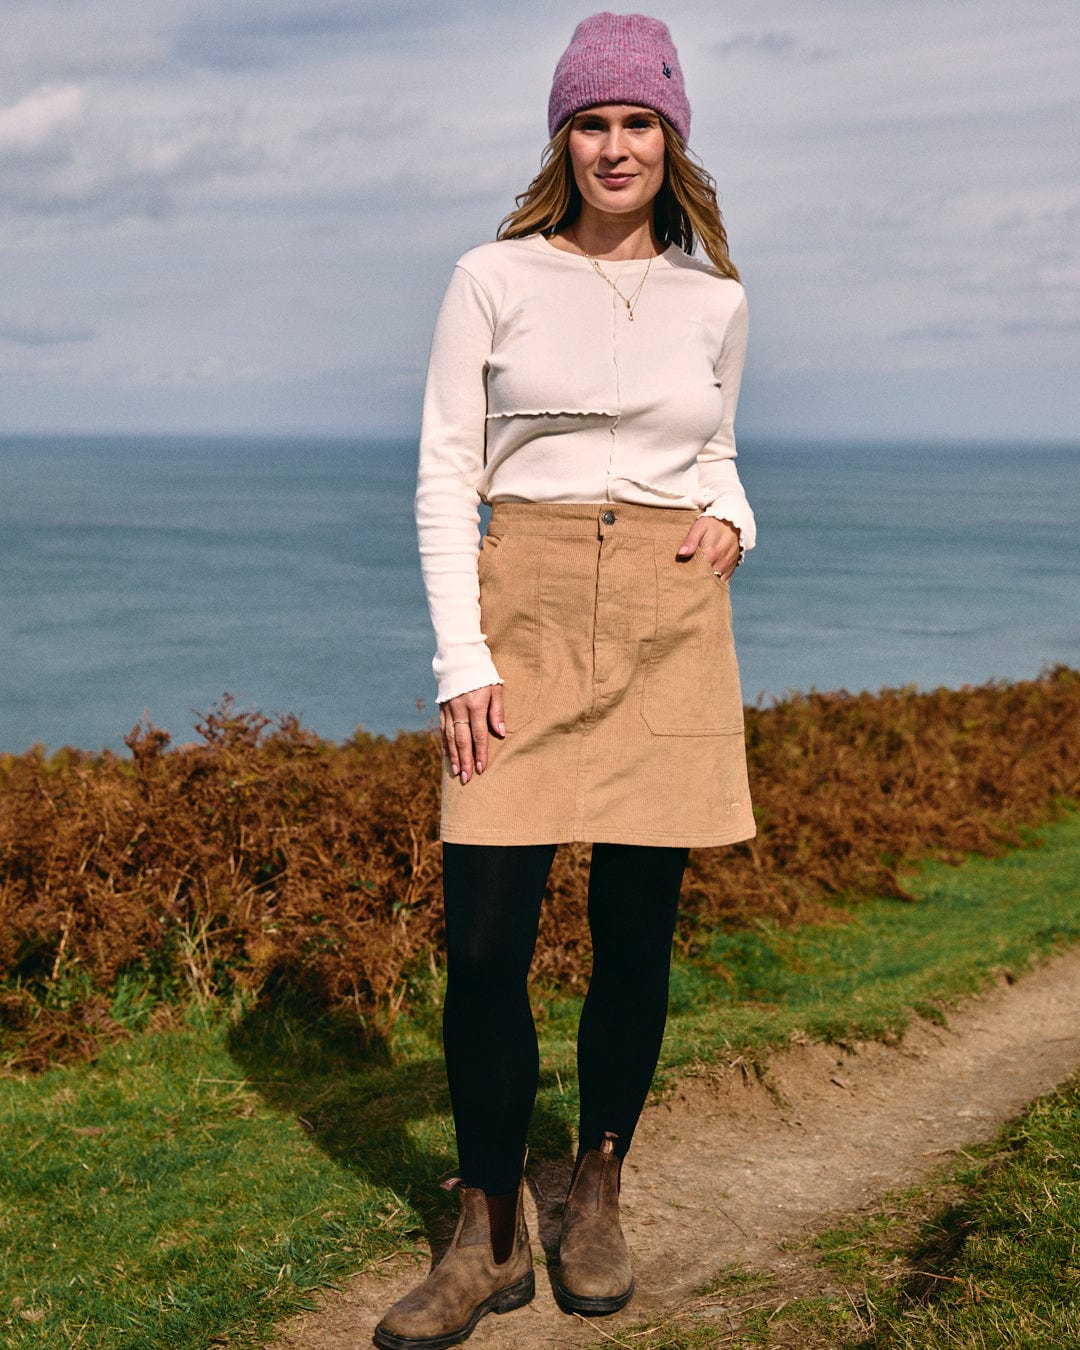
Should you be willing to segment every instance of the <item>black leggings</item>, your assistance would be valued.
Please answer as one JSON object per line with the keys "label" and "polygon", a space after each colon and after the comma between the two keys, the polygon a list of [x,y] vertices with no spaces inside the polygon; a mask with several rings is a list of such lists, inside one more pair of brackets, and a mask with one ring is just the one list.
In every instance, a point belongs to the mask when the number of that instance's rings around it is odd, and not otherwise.
{"label": "black leggings", "polygon": [[[463,1182],[495,1196],[517,1188],[538,1081],[537,1040],[527,992],[527,978],[537,934],[543,894],[556,846],[510,846],[447,844],[443,845],[448,981],[443,1024],[446,1062]],[[652,1080],[666,1023],[671,941],[688,849],[598,844],[593,846],[587,907],[593,946],[593,969],[579,1025],[578,1066],[580,1093],[579,1151],[597,1148],[606,1130],[618,1134],[617,1153],[626,1154]]]}

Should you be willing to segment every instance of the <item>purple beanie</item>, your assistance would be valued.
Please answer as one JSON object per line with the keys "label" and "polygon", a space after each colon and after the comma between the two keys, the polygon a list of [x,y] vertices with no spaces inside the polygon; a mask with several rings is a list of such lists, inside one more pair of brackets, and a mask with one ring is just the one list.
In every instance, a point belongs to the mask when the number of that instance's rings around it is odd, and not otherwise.
{"label": "purple beanie", "polygon": [[677,53],[668,28],[661,21],[642,14],[619,15],[604,11],[580,21],[556,68],[549,101],[549,133],[552,137],[569,116],[587,107],[610,103],[630,103],[654,109],[672,125],[685,142],[688,138],[691,114]]}

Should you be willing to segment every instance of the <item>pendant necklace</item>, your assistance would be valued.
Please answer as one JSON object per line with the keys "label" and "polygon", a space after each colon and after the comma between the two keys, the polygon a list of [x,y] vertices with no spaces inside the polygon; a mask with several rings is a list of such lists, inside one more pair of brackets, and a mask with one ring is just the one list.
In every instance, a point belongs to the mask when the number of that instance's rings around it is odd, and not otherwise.
{"label": "pendant necklace", "polygon": [[597,261],[586,252],[579,242],[575,231],[572,236],[574,242],[601,279],[605,281],[626,307],[629,322],[634,322],[634,306],[637,302],[650,271],[653,256],[649,257],[645,271],[639,283],[629,298],[625,296],[616,284],[603,270]]}

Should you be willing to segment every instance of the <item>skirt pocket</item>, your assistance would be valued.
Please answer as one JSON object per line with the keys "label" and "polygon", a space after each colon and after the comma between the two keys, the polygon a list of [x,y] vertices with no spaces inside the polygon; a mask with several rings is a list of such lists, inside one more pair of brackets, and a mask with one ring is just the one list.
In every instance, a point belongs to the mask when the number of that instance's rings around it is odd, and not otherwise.
{"label": "skirt pocket", "polygon": [[504,708],[507,731],[511,733],[527,724],[535,716],[541,688],[541,644],[540,583],[542,571],[543,540],[535,536],[486,536],[478,561],[480,593],[481,625],[496,667],[503,681]]}
{"label": "skirt pocket", "polygon": [[709,736],[739,733],[743,730],[743,709],[731,622],[729,586],[715,575],[705,555],[699,551],[686,563],[675,562],[666,546],[655,549],[656,607],[655,631],[648,642],[640,713],[652,733],[661,736]]}

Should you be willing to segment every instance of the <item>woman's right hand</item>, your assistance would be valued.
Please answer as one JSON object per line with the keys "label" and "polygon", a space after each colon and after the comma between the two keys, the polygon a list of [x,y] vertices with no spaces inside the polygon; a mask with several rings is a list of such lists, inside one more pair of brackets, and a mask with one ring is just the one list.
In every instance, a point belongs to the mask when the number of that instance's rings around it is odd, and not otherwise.
{"label": "woman's right hand", "polygon": [[502,685],[495,684],[482,687],[457,696],[440,705],[440,728],[444,754],[449,757],[452,775],[459,776],[462,784],[467,783],[474,772],[483,773],[487,766],[489,754],[489,732],[501,738],[505,736]]}

